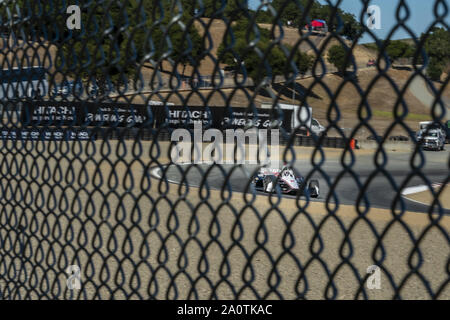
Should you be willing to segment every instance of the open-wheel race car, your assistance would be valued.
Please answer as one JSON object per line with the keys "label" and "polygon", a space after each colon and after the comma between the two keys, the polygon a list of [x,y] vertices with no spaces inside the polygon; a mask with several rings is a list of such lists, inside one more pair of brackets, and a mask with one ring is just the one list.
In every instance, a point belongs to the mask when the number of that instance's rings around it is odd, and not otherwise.
{"label": "open-wheel race car", "polygon": [[277,169],[261,168],[255,177],[252,182],[256,190],[268,193],[272,193],[276,192],[277,184],[280,188],[280,191],[284,194],[293,194],[295,195],[302,192],[302,196],[307,194],[313,198],[317,198],[320,192],[319,187],[319,180],[311,180],[307,184],[304,177],[295,173],[292,169],[285,167],[281,169]]}

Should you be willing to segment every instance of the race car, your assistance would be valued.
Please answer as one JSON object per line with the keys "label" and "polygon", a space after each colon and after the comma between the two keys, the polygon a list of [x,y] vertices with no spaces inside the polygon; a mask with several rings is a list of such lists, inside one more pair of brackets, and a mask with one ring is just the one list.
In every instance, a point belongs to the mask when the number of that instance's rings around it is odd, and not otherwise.
{"label": "race car", "polygon": [[303,190],[304,195],[308,194],[311,198],[317,198],[319,195],[319,184],[318,180],[311,180],[305,188],[305,178],[300,175],[296,175],[294,171],[284,166],[282,169],[275,169],[261,168],[254,178],[252,182],[256,190],[268,193],[276,192],[276,186],[280,186],[280,191],[284,194],[298,194]]}

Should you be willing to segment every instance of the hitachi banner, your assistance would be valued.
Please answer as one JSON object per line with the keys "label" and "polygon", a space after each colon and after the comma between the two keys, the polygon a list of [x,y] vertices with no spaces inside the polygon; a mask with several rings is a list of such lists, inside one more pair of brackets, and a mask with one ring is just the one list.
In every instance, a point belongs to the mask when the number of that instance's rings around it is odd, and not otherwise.
{"label": "hitachi banner", "polygon": [[289,131],[291,127],[292,110],[283,110],[281,115],[273,116],[272,110],[266,109],[258,109],[256,114],[248,109],[239,107],[210,107],[210,108],[195,106],[186,107],[180,106],[171,106],[169,107],[157,107],[153,108],[156,126],[165,126],[172,129],[181,128],[193,128],[195,123],[201,122],[204,127],[221,129],[234,128],[255,127],[260,129],[283,128]]}
{"label": "hitachi banner", "polygon": [[24,125],[43,126],[70,126],[123,127],[141,127],[154,128],[165,127],[169,129],[184,128],[193,128],[195,123],[200,123],[206,128],[215,128],[220,129],[254,127],[261,129],[283,128],[289,132],[291,128],[292,110],[284,110],[275,115],[272,109],[257,109],[257,113],[246,108],[234,107],[213,107],[207,108],[203,106],[168,106],[115,103],[92,103],[70,102],[45,102],[24,102],[21,117]]}
{"label": "hitachi banner", "polygon": [[152,126],[152,122],[148,123],[151,118],[151,107],[146,107],[142,105],[115,103],[92,103],[70,102],[24,102],[22,112],[22,120],[25,125],[66,126],[86,126],[109,127],[114,126],[125,127]]}

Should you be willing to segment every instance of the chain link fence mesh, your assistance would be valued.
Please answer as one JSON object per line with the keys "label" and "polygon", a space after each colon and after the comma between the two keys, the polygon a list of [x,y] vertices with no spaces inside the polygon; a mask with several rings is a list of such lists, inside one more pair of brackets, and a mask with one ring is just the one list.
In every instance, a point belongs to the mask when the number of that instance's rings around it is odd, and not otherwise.
{"label": "chain link fence mesh", "polygon": [[[440,168],[425,169],[429,156],[416,141],[413,124],[419,122],[410,91],[416,85],[428,86],[432,100],[422,113],[429,120],[444,124],[448,115],[448,68],[440,82],[430,80],[429,72],[436,64],[426,41],[438,28],[448,35],[448,2],[434,0],[434,21],[422,38],[413,32],[410,25],[410,1],[397,1],[396,24],[386,39],[403,29],[410,37],[410,58],[394,61],[387,42],[380,41],[366,23],[370,0],[360,0],[361,13],[353,19],[341,9],[344,1],[257,1],[249,6],[248,1],[46,0],[5,0],[0,3],[1,120],[0,177],[0,297],[4,299],[439,299],[450,298],[450,250],[448,208],[449,157],[442,152]],[[283,162],[302,170],[307,180],[318,176],[322,190],[319,202],[303,196],[263,195],[250,184],[256,168],[240,164],[174,164],[170,154],[176,144],[169,139],[173,129],[164,117],[169,117],[175,105],[181,112],[200,107],[208,114],[216,107],[229,113],[237,106],[257,116],[262,102],[271,104],[271,121],[283,121],[282,103],[292,103],[317,109],[329,137],[342,140],[341,150],[324,149],[325,136],[311,135],[308,149],[299,149],[296,142],[301,128],[282,129],[280,150]],[[431,192],[430,206],[413,213],[403,191],[418,179]],[[389,165],[393,156],[390,137],[400,132],[409,140],[409,152],[395,169]],[[387,119],[377,108],[372,93],[384,95],[378,88],[382,82],[392,91],[385,96],[393,102]],[[372,153],[351,148],[351,141],[364,136],[374,136]],[[336,68],[330,61],[331,46],[339,45],[343,55]],[[371,37],[371,47],[359,44],[362,35]],[[374,192],[381,199],[382,208],[371,200]],[[392,74],[396,64],[407,71]],[[353,91],[350,97],[342,97],[349,86]],[[378,178],[385,184],[372,189]],[[378,273],[381,279],[379,290],[375,279]],[[353,98],[351,109],[345,99]],[[342,197],[351,192],[351,201]]]}

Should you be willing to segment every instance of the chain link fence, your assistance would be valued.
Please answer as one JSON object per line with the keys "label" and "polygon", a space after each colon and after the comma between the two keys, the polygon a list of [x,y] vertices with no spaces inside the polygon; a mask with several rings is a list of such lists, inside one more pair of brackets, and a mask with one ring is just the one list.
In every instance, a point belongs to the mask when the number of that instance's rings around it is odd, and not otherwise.
{"label": "chain link fence", "polygon": [[[423,36],[413,33],[410,1],[397,0],[396,24],[386,38],[391,40],[400,29],[412,39],[398,46],[379,40],[367,23],[370,0],[359,0],[357,16],[343,11],[343,1],[284,0],[264,1],[191,1],[103,0],[75,1],[5,0],[0,2],[1,123],[0,150],[0,297],[4,299],[450,299],[450,285],[449,152],[424,151],[426,140],[415,135],[420,121],[432,121],[444,133],[448,118],[449,86],[448,1],[434,0],[433,19]],[[202,153],[212,139],[188,146],[181,162],[174,161],[173,154],[182,143],[172,138],[177,129],[185,129],[194,142],[196,121],[217,132],[254,127],[279,134],[279,144],[272,137],[268,144],[279,148],[269,156],[280,156],[280,163],[292,171],[298,191],[278,175],[258,176],[262,162],[196,161],[190,151]],[[295,106],[301,106],[324,128],[315,132]],[[354,139],[371,135],[367,149],[359,149]],[[407,69],[392,69],[392,61],[408,61]],[[393,143],[389,137],[401,134],[408,139]],[[307,141],[307,147],[299,147],[297,141]]]}

